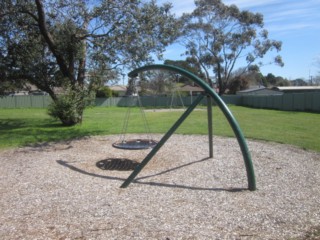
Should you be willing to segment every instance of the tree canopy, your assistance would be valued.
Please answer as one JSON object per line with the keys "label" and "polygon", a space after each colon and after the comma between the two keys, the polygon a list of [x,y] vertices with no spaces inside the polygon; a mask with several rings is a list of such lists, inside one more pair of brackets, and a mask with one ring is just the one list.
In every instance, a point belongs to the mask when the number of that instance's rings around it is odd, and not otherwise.
{"label": "tree canopy", "polygon": [[[189,58],[185,59],[187,60],[166,60],[165,59],[164,64],[171,65],[173,65],[184,69],[200,77],[201,78],[205,78],[205,74],[203,72],[201,68],[198,64],[197,61],[193,61],[193,59]],[[183,76],[179,76],[179,77],[178,81],[182,83],[193,83],[188,79]]]}
{"label": "tree canopy", "polygon": [[[43,0],[1,0],[0,5],[0,94],[28,82],[36,86],[50,95],[54,103],[50,111],[66,125],[72,125],[81,121],[81,117],[87,101],[92,95],[92,90],[101,88],[105,81],[111,81],[120,77],[124,68],[134,68],[153,61],[155,57],[161,58],[165,48],[179,37],[186,48],[186,61],[165,61],[167,63],[182,67],[205,79],[212,85],[212,79],[208,76],[214,74],[219,90],[219,94],[223,94],[230,87],[235,90],[247,87],[248,81],[241,77],[250,72],[262,81],[258,68],[265,64],[260,62],[266,54],[273,50],[277,52],[281,50],[282,42],[270,39],[264,26],[262,14],[239,10],[235,5],[226,6],[221,0],[195,0],[196,7],[192,13],[184,14],[179,20],[171,11],[172,6],[169,2],[159,6],[155,0]],[[282,58],[278,55],[273,58],[273,63],[283,66]],[[234,71],[240,61],[244,64],[240,71]],[[59,107],[70,110],[60,111]],[[63,97],[59,97],[61,92],[65,93]],[[175,79],[176,75],[169,78]]]}
{"label": "tree canopy", "polygon": [[[72,91],[87,90],[94,86],[94,78],[87,77],[89,72],[106,72],[124,67],[134,67],[152,61],[152,53],[160,57],[166,46],[172,42],[177,36],[177,22],[175,16],[170,13],[171,5],[167,3],[159,7],[155,1],[123,0],[114,1],[110,0],[81,0],[77,1],[69,0],[62,1],[52,0],[36,0],[32,1],[4,0],[0,3],[1,24],[0,29],[0,67],[2,71],[1,82],[22,82],[27,81],[35,85],[40,89],[49,93],[53,100],[57,102],[58,98],[56,88],[63,87]],[[82,115],[81,108],[78,114]],[[2,88],[7,85],[1,84]]]}
{"label": "tree canopy", "polygon": [[[196,9],[191,13],[183,16],[185,24],[185,31],[182,37],[182,41],[187,49],[186,54],[196,60],[209,77],[209,71],[212,70],[216,78],[219,89],[219,94],[223,94],[227,88],[237,62],[241,59],[245,59],[246,65],[242,67],[245,71],[250,70],[259,71],[259,66],[263,63],[257,63],[258,60],[263,58],[267,52],[272,50],[281,51],[281,42],[269,39],[267,30],[263,28],[263,16],[258,13],[254,13],[247,11],[240,11],[237,6],[233,5],[228,6],[223,4],[221,0],[195,0]],[[276,56],[273,61],[282,67],[283,63],[280,56]]]}

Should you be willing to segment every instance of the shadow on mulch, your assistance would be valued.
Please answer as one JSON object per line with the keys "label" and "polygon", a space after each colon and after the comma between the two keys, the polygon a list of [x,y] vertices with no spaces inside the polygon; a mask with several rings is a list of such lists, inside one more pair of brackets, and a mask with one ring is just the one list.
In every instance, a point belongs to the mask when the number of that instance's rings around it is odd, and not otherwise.
{"label": "shadow on mulch", "polygon": [[97,162],[96,165],[99,168],[103,170],[110,170],[123,171],[127,171],[134,170],[137,165],[139,165],[139,162],[135,161],[125,158],[107,158],[109,159],[102,160]]}

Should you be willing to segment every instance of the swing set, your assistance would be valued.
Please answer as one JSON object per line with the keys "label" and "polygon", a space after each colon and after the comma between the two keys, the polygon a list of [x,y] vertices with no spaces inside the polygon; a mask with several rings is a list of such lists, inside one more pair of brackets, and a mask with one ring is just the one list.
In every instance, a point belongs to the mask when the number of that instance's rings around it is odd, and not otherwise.
{"label": "swing set", "polygon": [[[213,144],[212,140],[213,136],[212,129],[212,99],[221,110],[228,121],[236,137],[242,153],[246,170],[248,185],[248,189],[252,191],[256,190],[256,185],[253,165],[250,154],[245,139],[239,126],[236,120],[224,102],[208,84],[195,75],[181,68],[175,66],[158,64],[154,64],[138,68],[130,72],[128,76],[132,79],[136,78],[140,72],[152,70],[165,70],[174,72],[188,78],[194,82],[204,90],[204,94],[199,95],[172,126],[159,142],[155,141],[150,138],[146,139],[133,139],[127,140],[124,136],[127,129],[131,108],[131,107],[128,108],[122,130],[122,139],[112,145],[115,147],[130,150],[151,148],[151,150],[140,164],[136,166],[130,176],[125,180],[121,186],[121,188],[126,188],[147,164],[189,115],[203,99],[205,97],[207,97],[208,134],[209,142],[209,157],[213,158]],[[150,134],[150,130],[147,124],[146,118],[142,109],[140,98],[137,94],[133,94],[137,99],[142,117],[146,128]]]}
{"label": "swing set", "polygon": [[[151,138],[151,134],[149,126],[142,105],[136,85],[136,78],[132,78],[129,80],[128,89],[126,95],[128,108],[126,112],[120,137],[120,139],[116,142],[111,145],[116,148],[128,150],[138,150],[152,148],[158,143]],[[145,138],[131,139],[127,139],[126,136],[132,108],[136,106],[139,106],[139,111],[145,130],[147,137]]]}

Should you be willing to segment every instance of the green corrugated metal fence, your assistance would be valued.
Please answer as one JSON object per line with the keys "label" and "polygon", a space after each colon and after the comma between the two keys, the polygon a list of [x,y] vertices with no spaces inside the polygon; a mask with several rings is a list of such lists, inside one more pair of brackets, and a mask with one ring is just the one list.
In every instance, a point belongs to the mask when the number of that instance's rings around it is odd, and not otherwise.
{"label": "green corrugated metal fence", "polygon": [[50,97],[42,95],[43,96],[27,95],[25,96],[12,96],[0,97],[0,108],[46,108],[51,102],[52,101]]}
{"label": "green corrugated metal fence", "polygon": [[[266,96],[250,95],[246,96],[244,95],[239,96],[237,95],[226,95],[221,98],[228,104],[232,104],[257,108],[273,109],[289,111],[305,111],[320,112],[320,92],[309,92],[305,93],[288,93],[281,95],[272,95]],[[0,97],[0,108],[46,108],[52,101],[50,96],[37,96],[30,95],[26,96],[12,96]],[[152,96],[148,97],[140,97],[142,106],[155,108],[162,107],[166,108],[180,106],[189,106],[196,97],[195,96],[183,97],[155,97]],[[129,97],[117,97],[115,98],[97,98],[94,105],[103,107],[120,106],[124,107],[129,106],[138,106],[137,98]],[[204,98],[201,104],[206,105],[206,98]]]}
{"label": "green corrugated metal fence", "polygon": [[242,101],[239,105],[257,108],[272,109],[282,110],[287,111],[305,111],[320,112],[320,92],[308,92],[306,93],[288,93],[281,95],[260,96],[254,95],[250,95],[246,96],[242,95]]}

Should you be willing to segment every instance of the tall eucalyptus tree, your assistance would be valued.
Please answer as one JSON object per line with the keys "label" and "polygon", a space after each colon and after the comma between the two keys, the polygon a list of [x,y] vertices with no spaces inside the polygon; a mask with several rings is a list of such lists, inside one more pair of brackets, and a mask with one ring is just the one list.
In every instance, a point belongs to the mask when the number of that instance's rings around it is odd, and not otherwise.
{"label": "tall eucalyptus tree", "polygon": [[[256,62],[262,59],[266,53],[272,50],[280,51],[282,43],[279,41],[269,39],[267,30],[263,28],[263,18],[262,14],[239,10],[237,6],[233,5],[228,6],[223,4],[221,0],[195,0],[196,7],[192,13],[183,15],[185,24],[183,42],[187,49],[186,54],[196,60],[203,69],[209,81],[209,71],[212,70],[217,80],[220,95],[224,93],[227,88],[237,62],[241,59],[245,59],[245,66],[242,66],[244,70],[258,70],[259,66],[264,64]],[[280,56],[276,56],[273,61],[282,67],[283,63]]]}

